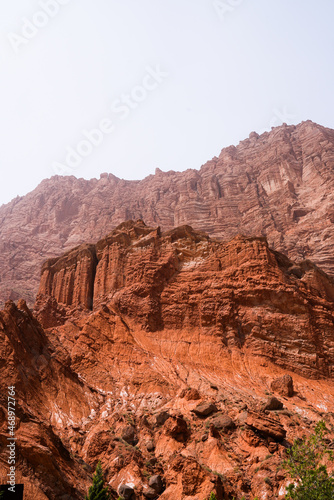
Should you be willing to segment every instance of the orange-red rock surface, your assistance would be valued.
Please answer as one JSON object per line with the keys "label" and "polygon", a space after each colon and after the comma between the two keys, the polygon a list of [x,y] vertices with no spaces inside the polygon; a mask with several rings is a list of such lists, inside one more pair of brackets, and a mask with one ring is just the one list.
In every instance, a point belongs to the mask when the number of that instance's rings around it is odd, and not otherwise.
{"label": "orange-red rock surface", "polygon": [[[329,277],[309,261],[296,264],[270,248],[264,238],[237,237],[224,244],[186,226],[168,231],[147,227],[140,221],[127,221],[95,244],[79,246],[43,265],[39,292],[33,315],[22,300],[16,305],[9,301],[0,315],[1,357],[1,443],[5,442],[6,386],[16,384],[18,404],[18,471],[35,499],[82,498],[90,483],[92,470],[100,458],[115,500],[119,491],[135,491],[132,499],[158,498],[162,500],[206,500],[213,490],[219,500],[233,498],[283,499],[288,480],[279,466],[284,458],[286,447],[297,437],[309,432],[320,418],[334,426],[333,360],[334,356],[334,284]],[[0,475],[6,475],[6,449],[0,449]]]}
{"label": "orange-red rock surface", "polygon": [[259,136],[255,132],[238,145],[223,149],[220,155],[207,163],[199,170],[188,170],[184,172],[163,172],[157,169],[156,174],[139,181],[126,181],[104,173],[99,180],[86,180],[73,177],[55,177],[44,181],[31,193],[0,208],[0,300],[3,304],[8,298],[17,299],[23,295],[32,306],[38,286],[40,265],[49,257],[54,257],[76,245],[97,241],[124,220],[142,218],[148,225],[159,226],[164,230],[185,224],[207,232],[212,236],[226,240],[240,233],[252,236],[266,236],[271,247],[284,253],[294,260],[310,259],[329,274],[334,275],[334,131],[308,121],[295,126],[281,126]]}
{"label": "orange-red rock surface", "polygon": [[[127,318],[124,322],[133,321],[144,331],[154,344],[159,341],[159,350],[170,356],[177,346],[179,356],[183,359],[191,358],[194,363],[197,357],[203,361],[214,343],[218,348],[244,347],[273,361],[284,368],[314,377],[321,376],[332,377],[334,373],[334,281],[311,263],[294,264],[281,254],[270,250],[265,238],[236,237],[228,243],[220,243],[186,225],[161,234],[160,228],[150,228],[140,221],[136,223],[130,221],[122,224],[95,245],[83,245],[56,259],[49,260],[43,265],[38,303],[46,297],[53,297],[59,304],[96,310],[107,305],[118,316]],[[210,362],[220,364],[219,358]],[[183,342],[176,341],[181,337]]]}

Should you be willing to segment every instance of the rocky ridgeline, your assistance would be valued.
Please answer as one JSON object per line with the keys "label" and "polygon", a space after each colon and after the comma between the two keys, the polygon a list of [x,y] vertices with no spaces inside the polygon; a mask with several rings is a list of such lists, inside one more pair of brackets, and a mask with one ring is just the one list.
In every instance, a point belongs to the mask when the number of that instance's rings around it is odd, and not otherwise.
{"label": "rocky ridgeline", "polygon": [[238,234],[253,236],[266,236],[271,248],[284,253],[292,260],[310,259],[330,275],[334,275],[333,243],[334,239],[334,131],[308,121],[296,126],[281,126],[259,136],[255,132],[238,145],[223,149],[220,155],[207,163],[199,170],[188,170],[184,172],[163,172],[157,169],[156,173],[140,181],[124,181],[110,174],[103,174],[99,180],[86,180],[73,177],[55,177],[44,181],[31,193],[0,208],[0,301],[4,302],[9,298],[16,300],[23,295],[32,306],[38,288],[40,267],[45,260],[83,243],[97,241],[123,221],[129,219],[143,219],[148,225],[159,226],[164,230],[186,224],[208,233],[213,237],[227,240]]}
{"label": "rocky ridgeline", "polygon": [[[43,266],[36,308],[39,320],[47,326],[57,325],[59,320],[56,312],[53,320],[48,308],[39,304],[49,304],[51,298],[63,306],[96,310],[106,303],[120,317],[126,316],[144,331],[159,334],[151,337],[151,342],[169,357],[181,335],[184,340],[179,352],[186,360],[191,351],[192,360],[203,359],[204,352],[216,344],[218,351],[224,347],[244,347],[269,359],[285,368],[310,376],[333,377],[334,319],[333,313],[334,285],[329,277],[310,262],[295,264],[281,254],[270,250],[264,238],[236,237],[227,243],[217,242],[185,225],[161,234],[160,228],[149,228],[141,221],[129,221],[122,224],[95,245],[82,245],[55,259],[48,260]],[[193,337],[202,338],[198,350],[193,345]],[[220,360],[217,354],[215,363],[219,366]]]}
{"label": "rocky ridgeline", "polygon": [[330,428],[334,425],[333,349],[334,337],[334,290],[332,280],[309,261],[297,264],[270,248],[264,238],[236,237],[224,244],[186,226],[165,231],[147,226],[141,221],[123,223],[96,244],[82,245],[46,262],[43,266],[39,292],[33,313],[21,299],[16,305],[9,300],[0,315],[1,385],[0,476],[6,476],[6,386],[15,384],[17,393],[17,479],[25,483],[28,497],[38,500],[63,498],[82,499],[91,482],[91,475],[99,458],[115,498],[174,500],[207,499],[213,490],[218,499],[237,498],[283,499],[288,479],[280,467],[289,445],[294,438],[310,432],[315,423],[322,417]]}

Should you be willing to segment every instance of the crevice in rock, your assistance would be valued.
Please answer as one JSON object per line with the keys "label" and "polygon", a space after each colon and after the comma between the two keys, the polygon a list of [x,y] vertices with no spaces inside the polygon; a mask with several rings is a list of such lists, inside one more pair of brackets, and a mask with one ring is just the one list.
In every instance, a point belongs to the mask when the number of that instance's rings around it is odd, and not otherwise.
{"label": "crevice in rock", "polygon": [[93,250],[93,255],[94,261],[93,259],[92,278],[91,293],[91,297],[88,297],[88,306],[90,310],[93,310],[94,306],[94,298],[95,280],[97,271],[98,261],[97,255],[96,252],[96,248],[94,245]]}

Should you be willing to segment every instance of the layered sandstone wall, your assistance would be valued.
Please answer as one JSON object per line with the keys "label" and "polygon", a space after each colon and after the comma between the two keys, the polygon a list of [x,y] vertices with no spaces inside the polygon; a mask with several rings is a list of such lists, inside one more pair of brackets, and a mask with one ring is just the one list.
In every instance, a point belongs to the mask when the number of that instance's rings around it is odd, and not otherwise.
{"label": "layered sandstone wall", "polygon": [[[204,338],[217,343],[220,349],[227,347],[249,348],[253,352],[266,357],[284,368],[311,376],[333,376],[334,320],[333,312],[334,296],[334,281],[309,261],[297,265],[281,254],[270,249],[265,238],[236,237],[225,244],[185,226],[161,233],[160,229],[149,228],[141,221],[129,221],[121,225],[94,246],[76,248],[58,259],[53,259],[44,264],[37,304],[42,300],[56,299],[61,306],[81,307],[96,310],[105,304],[126,321],[133,321],[150,335],[152,343],[169,358],[176,345],[185,359],[189,354],[200,363],[206,348]],[[201,345],[194,343],[194,337],[202,339]],[[179,336],[184,339],[179,343]]]}
{"label": "layered sandstone wall", "polygon": [[54,298],[60,303],[67,305],[83,305],[84,307],[91,308],[93,303],[94,284],[97,261],[96,253],[94,245],[85,245],[85,244],[67,253],[59,259],[56,258],[49,260],[42,266],[40,287],[44,294]]}
{"label": "layered sandstone wall", "polygon": [[239,233],[254,236],[267,236],[270,247],[286,254],[293,260],[310,259],[333,276],[334,212],[334,131],[308,121],[296,126],[281,126],[259,136],[255,132],[237,145],[223,149],[219,157],[215,157],[197,170],[161,172],[158,168],[156,173],[140,181],[121,180],[110,174],[103,174],[100,179],[87,181],[73,177],[54,177],[44,181],[32,192],[0,208],[0,301],[24,295],[32,305],[38,288],[40,267],[44,261],[85,242],[97,241],[126,219],[143,219],[148,225],[159,226],[164,230],[186,224],[207,232],[214,237],[227,240]]}
{"label": "layered sandstone wall", "polygon": [[162,500],[194,500],[208,498],[213,490],[218,500],[262,497],[283,500],[288,479],[281,468],[287,449],[295,438],[310,434],[316,422],[323,418],[330,429],[334,429],[334,288],[332,279],[307,260],[298,265],[270,248],[265,238],[238,236],[224,243],[184,225],[165,232],[138,221],[126,221],[97,243],[79,246],[44,264],[39,294],[33,313],[22,300],[16,305],[9,300],[0,315],[0,445],[0,477],[5,477],[8,470],[6,445],[8,436],[6,415],[7,387],[16,384],[17,478],[26,485],[26,495],[37,500],[68,498],[79,500],[86,494],[96,464],[100,459],[114,500],[120,497],[123,486],[137,500],[157,497]]}

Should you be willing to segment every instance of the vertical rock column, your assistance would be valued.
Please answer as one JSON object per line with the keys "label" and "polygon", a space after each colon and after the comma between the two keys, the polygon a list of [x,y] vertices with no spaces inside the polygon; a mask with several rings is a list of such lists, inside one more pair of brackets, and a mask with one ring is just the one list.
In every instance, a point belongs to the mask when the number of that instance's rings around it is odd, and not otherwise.
{"label": "vertical rock column", "polygon": [[74,249],[57,259],[48,260],[42,267],[41,279],[39,291],[39,294],[50,296],[55,298],[57,302],[69,306],[83,306],[92,310],[93,304],[94,284],[97,262],[96,254],[94,245],[82,245]]}

